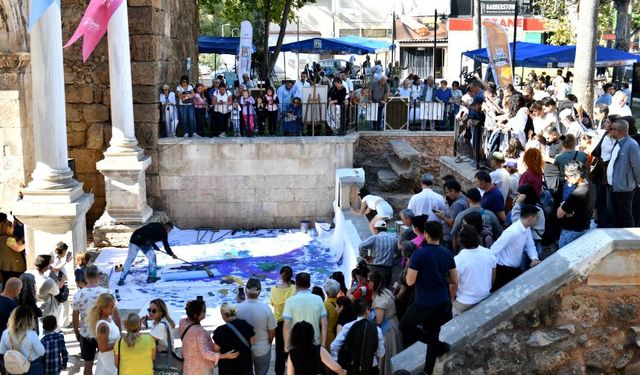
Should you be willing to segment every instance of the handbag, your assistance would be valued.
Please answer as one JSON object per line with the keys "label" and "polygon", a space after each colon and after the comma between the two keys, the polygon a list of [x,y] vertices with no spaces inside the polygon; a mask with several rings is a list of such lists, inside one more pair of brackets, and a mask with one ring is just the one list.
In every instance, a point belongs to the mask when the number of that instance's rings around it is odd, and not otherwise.
{"label": "handbag", "polygon": [[[181,375],[183,370],[183,364],[184,360],[181,353],[177,354],[173,347],[173,342],[167,322],[161,322],[165,327],[167,333],[168,343],[168,352],[157,352],[153,367],[154,367],[154,375]],[[192,324],[184,331],[181,337],[181,341],[183,339],[187,332],[194,324]]]}

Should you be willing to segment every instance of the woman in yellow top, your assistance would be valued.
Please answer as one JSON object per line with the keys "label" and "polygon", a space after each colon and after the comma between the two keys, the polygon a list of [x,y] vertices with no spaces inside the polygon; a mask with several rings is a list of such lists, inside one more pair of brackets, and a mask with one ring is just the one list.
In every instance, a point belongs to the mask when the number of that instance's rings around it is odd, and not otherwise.
{"label": "woman in yellow top", "polygon": [[154,338],[150,335],[140,333],[141,325],[140,317],[134,313],[130,313],[125,322],[125,328],[127,333],[123,338],[119,339],[114,348],[115,362],[119,375],[153,375],[153,362],[155,358],[156,347]]}
{"label": "woman in yellow top", "polygon": [[0,273],[4,281],[5,281],[12,277],[19,278],[21,274],[26,271],[26,265],[23,253],[25,246],[23,241],[18,242],[13,235],[14,227],[12,221],[5,220],[0,223]]}
{"label": "woman in yellow top", "polygon": [[295,286],[292,280],[293,272],[290,266],[283,266],[280,270],[280,283],[271,289],[270,303],[274,309],[274,315],[277,323],[275,340],[276,342],[275,375],[283,375],[285,371],[286,359],[284,349],[283,326],[283,312],[285,301],[295,293]]}

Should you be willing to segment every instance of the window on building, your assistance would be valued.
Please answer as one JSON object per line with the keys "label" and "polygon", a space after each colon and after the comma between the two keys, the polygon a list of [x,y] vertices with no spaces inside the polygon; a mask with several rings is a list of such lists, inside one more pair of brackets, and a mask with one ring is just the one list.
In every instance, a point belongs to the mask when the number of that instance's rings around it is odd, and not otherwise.
{"label": "window on building", "polygon": [[386,38],[390,35],[391,31],[390,29],[362,29],[362,37],[369,38]]}
{"label": "window on building", "polygon": [[340,29],[339,32],[340,37],[349,36],[360,36],[360,29]]}

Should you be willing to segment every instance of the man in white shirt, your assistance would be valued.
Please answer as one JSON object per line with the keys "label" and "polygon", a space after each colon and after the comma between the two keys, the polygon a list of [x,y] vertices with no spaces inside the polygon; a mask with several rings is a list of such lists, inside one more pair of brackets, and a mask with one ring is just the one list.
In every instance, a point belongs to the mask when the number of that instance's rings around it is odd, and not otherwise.
{"label": "man in white shirt", "polygon": [[299,98],[303,100],[304,103],[305,101],[302,96],[302,91],[303,87],[310,87],[310,84],[307,79],[307,73],[308,72],[304,71],[300,73],[300,80],[296,81],[296,82],[293,87],[292,92],[292,101],[294,97],[295,98]]}
{"label": "man in white shirt", "polygon": [[492,183],[500,190],[504,197],[505,203],[509,194],[511,178],[509,173],[503,166],[505,162],[505,158],[501,152],[494,152],[490,157],[490,166],[495,170],[490,173]]}
{"label": "man in white shirt", "polygon": [[470,225],[464,225],[459,234],[459,241],[462,249],[454,258],[458,275],[457,291],[453,290],[451,295],[456,297],[453,302],[452,311],[454,317],[471,308],[486,298],[490,295],[493,282],[495,279],[497,259],[493,253],[488,249],[479,245],[479,238],[476,228]]}
{"label": "man in white shirt", "polygon": [[414,195],[411,198],[408,205],[408,209],[412,210],[416,216],[423,215],[427,215],[429,221],[435,221],[442,223],[441,219],[436,214],[437,211],[446,211],[446,204],[443,196],[433,191],[432,188],[434,181],[433,175],[429,173],[425,173],[421,179],[422,192]]}
{"label": "man in white shirt", "polygon": [[493,287],[493,291],[497,290],[519,276],[522,272],[521,267],[523,252],[526,252],[531,260],[530,266],[533,267],[540,263],[536,248],[531,233],[531,227],[535,226],[539,218],[538,216],[539,212],[536,206],[528,204],[521,205],[521,213],[520,220],[508,227],[491,247],[491,252],[496,256],[497,260],[496,275]]}
{"label": "man in white shirt", "polygon": [[348,97],[352,96],[354,91],[354,87],[353,83],[346,73],[342,72],[344,73],[339,74],[345,88],[347,89]]}
{"label": "man in white shirt", "polygon": [[259,280],[251,277],[246,284],[246,295],[247,299],[237,307],[237,317],[246,321],[253,327],[255,334],[255,343],[251,347],[253,363],[256,375],[268,375],[271,356],[271,346],[275,336],[276,324],[274,315],[270,307],[266,304],[258,300],[261,290],[261,284]]}

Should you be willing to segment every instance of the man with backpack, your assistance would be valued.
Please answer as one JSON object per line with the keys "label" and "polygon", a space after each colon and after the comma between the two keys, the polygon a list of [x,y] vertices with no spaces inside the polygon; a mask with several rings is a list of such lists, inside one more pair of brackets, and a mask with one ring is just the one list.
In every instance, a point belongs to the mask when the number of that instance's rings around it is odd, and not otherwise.
{"label": "man with backpack", "polygon": [[368,319],[370,308],[369,303],[363,299],[356,299],[353,304],[354,311],[357,316],[355,321],[345,324],[343,328],[331,344],[331,356],[351,375],[375,375],[379,374],[378,363],[378,359],[385,355],[384,337],[382,332],[375,322]]}

